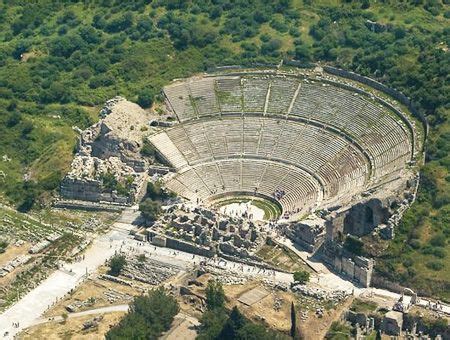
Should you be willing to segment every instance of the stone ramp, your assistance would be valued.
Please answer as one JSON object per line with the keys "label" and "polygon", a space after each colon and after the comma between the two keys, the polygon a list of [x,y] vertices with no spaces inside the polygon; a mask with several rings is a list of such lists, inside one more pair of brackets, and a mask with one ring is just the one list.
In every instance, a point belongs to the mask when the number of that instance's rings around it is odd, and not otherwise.
{"label": "stone ramp", "polygon": [[136,209],[125,209],[122,213],[121,215],[116,222],[118,223],[127,224],[133,224],[140,216],[140,211]]}

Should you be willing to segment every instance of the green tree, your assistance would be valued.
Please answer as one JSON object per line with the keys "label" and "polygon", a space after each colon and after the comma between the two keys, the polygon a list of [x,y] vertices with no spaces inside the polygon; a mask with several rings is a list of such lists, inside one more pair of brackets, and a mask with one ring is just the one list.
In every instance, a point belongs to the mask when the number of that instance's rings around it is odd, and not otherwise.
{"label": "green tree", "polygon": [[179,312],[179,307],[176,299],[168,295],[166,291],[163,287],[160,287],[150,292],[148,296],[143,296],[137,297],[131,307],[131,311],[143,316],[148,324],[156,331],[160,333],[169,328],[173,320],[173,317]]}
{"label": "green tree", "polygon": [[365,251],[364,250],[364,244],[362,241],[355,237],[350,235],[345,239],[344,246],[345,249],[357,255],[364,255]]}
{"label": "green tree", "polygon": [[110,192],[111,192],[117,188],[118,182],[114,174],[110,172],[108,172],[103,174],[102,173],[101,179],[103,184],[103,188]]}
{"label": "green tree", "polygon": [[300,61],[310,61],[311,59],[311,53],[308,47],[304,45],[300,45],[295,47],[295,58]]}
{"label": "green tree", "polygon": [[161,206],[159,202],[152,200],[148,198],[146,199],[140,203],[139,208],[140,211],[145,220],[149,222],[155,221],[161,212]]}
{"label": "green tree", "polygon": [[228,318],[227,312],[223,308],[219,308],[214,310],[208,310],[204,312],[201,319],[201,323],[197,340],[203,340],[218,339],[221,332]]}
{"label": "green tree", "polygon": [[140,106],[144,108],[148,108],[152,106],[153,102],[154,99],[152,94],[147,91],[142,91],[138,96],[138,101],[137,101]]}
{"label": "green tree", "polygon": [[294,303],[295,302],[292,302],[291,305],[291,326],[290,333],[291,337],[295,339],[296,338],[297,330],[296,319],[297,321],[295,308]]}
{"label": "green tree", "polygon": [[241,328],[237,330],[236,335],[236,339],[249,340],[274,340],[280,337],[267,329],[263,326],[259,324],[247,321]]}
{"label": "green tree", "polygon": [[41,191],[40,190],[35,182],[30,181],[26,181],[22,183],[22,187],[20,191],[20,195],[21,199],[18,205],[17,206],[17,210],[21,212],[26,212],[30,211],[33,207]]}
{"label": "green tree", "polygon": [[382,338],[381,334],[381,330],[377,330],[375,340],[381,340]]}
{"label": "green tree", "polygon": [[5,251],[9,244],[8,241],[4,240],[0,240],[0,254],[5,252]]}
{"label": "green tree", "polygon": [[105,337],[106,339],[111,340],[139,339],[157,339],[157,337],[150,327],[148,327],[145,319],[142,315],[135,313],[128,313],[126,317],[122,319],[118,325],[109,330]]}
{"label": "green tree", "polygon": [[206,290],[206,301],[207,307],[209,310],[213,310],[218,308],[222,308],[224,307],[225,299],[225,295],[221,282],[217,280],[209,280],[208,283]]}
{"label": "green tree", "polygon": [[136,297],[130,307],[129,313],[122,319],[120,323],[109,331],[106,335],[106,339],[110,340],[121,339],[158,339],[163,332],[169,329],[173,321],[174,317],[179,311],[179,305],[175,298],[171,296],[161,287],[151,291],[146,295]]}
{"label": "green tree", "polygon": [[145,156],[146,157],[155,157],[156,151],[154,146],[146,139],[144,139],[142,147],[140,151],[141,155]]}
{"label": "green tree", "polygon": [[159,182],[148,182],[146,190],[146,196],[151,199],[154,200],[164,198],[163,191]]}
{"label": "green tree", "polygon": [[116,255],[111,258],[109,266],[110,266],[110,268],[108,272],[109,275],[118,276],[126,264],[126,260],[124,255]]}
{"label": "green tree", "polygon": [[240,330],[244,327],[246,323],[246,319],[238,309],[236,306],[234,306],[227,321],[224,326],[220,334],[219,338],[224,339],[237,339],[239,330]]}

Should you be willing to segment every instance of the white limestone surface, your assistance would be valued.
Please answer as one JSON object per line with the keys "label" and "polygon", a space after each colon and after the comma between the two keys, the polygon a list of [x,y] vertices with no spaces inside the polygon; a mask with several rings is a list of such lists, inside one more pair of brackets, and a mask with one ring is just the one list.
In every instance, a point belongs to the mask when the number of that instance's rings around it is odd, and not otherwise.
{"label": "white limestone surface", "polygon": [[246,201],[248,202],[233,203],[223,206],[219,209],[221,213],[233,217],[243,217],[245,213],[249,219],[256,221],[264,221],[264,211],[251,203],[251,201]]}

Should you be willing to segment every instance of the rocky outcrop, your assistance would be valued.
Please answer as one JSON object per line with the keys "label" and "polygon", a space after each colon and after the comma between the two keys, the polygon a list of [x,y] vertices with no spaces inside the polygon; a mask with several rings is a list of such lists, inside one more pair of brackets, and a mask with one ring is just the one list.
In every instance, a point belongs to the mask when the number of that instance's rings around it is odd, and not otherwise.
{"label": "rocky outcrop", "polygon": [[86,130],[82,132],[80,138],[78,146],[78,154],[83,155],[106,159],[110,157],[117,157],[123,162],[132,167],[135,171],[140,172],[145,171],[146,165],[140,154],[143,140],[149,133],[149,115],[141,108],[136,104],[132,103],[121,97],[116,97],[106,102],[100,113],[101,120]]}
{"label": "rocky outcrop", "polygon": [[101,120],[84,131],[80,131],[80,136],[77,148],[77,153],[71,165],[71,169],[62,182],[60,188],[60,193],[63,198],[69,200],[77,200],[95,202],[107,202],[125,205],[135,202],[142,198],[146,188],[148,161],[140,155],[143,141],[149,131],[148,121],[150,116],[136,104],[132,103],[121,97],[116,97],[106,102],[100,113]]}

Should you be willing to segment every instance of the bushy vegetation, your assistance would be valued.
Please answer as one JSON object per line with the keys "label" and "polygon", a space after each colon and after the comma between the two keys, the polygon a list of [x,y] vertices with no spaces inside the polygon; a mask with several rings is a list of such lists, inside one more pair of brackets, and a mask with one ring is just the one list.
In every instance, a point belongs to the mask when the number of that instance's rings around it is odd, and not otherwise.
{"label": "bushy vegetation", "polygon": [[300,270],[301,271],[295,271],[293,274],[294,281],[299,283],[301,284],[305,284],[309,281],[310,277],[310,273],[309,272]]}
{"label": "bushy vegetation", "polygon": [[325,337],[325,339],[334,340],[344,340],[352,338],[353,334],[353,330],[351,326],[337,321],[336,321],[334,322],[333,322]]}
{"label": "bushy vegetation", "polygon": [[364,255],[365,253],[364,249],[364,245],[362,241],[356,237],[350,235],[348,236],[347,236],[344,242],[344,248],[350,252],[357,255]]}
{"label": "bushy vegetation", "polygon": [[375,311],[378,306],[375,302],[367,300],[355,299],[354,299],[349,309],[357,313],[363,313],[368,314]]}
{"label": "bushy vegetation", "polygon": [[161,206],[161,202],[167,199],[175,196],[176,195],[172,192],[162,188],[160,182],[148,182],[145,196],[139,206],[139,209],[143,218],[148,222],[155,221],[162,211]]}
{"label": "bushy vegetation", "polygon": [[156,182],[148,182],[145,197],[150,199],[155,200],[161,201],[172,197],[175,197],[175,193],[172,192],[166,189],[161,187],[161,183],[158,181]]}
{"label": "bushy vegetation", "polygon": [[111,259],[109,265],[110,268],[108,272],[109,275],[118,276],[126,264],[126,259],[124,255],[114,255]]}
{"label": "bushy vegetation", "polygon": [[149,222],[155,221],[161,212],[161,205],[158,201],[154,201],[150,199],[147,198],[140,203],[139,208],[140,211],[145,220]]}
{"label": "bushy vegetation", "polygon": [[118,181],[113,173],[108,172],[101,175],[100,178],[102,181],[103,186],[103,190],[110,193],[114,191],[115,192],[120,195],[125,196],[129,195],[130,191],[132,187],[133,180],[134,180],[132,176],[128,176],[126,179],[121,182]]}
{"label": "bushy vegetation", "polygon": [[[7,155],[12,161],[0,161],[0,170],[7,174],[4,181],[0,176],[0,191],[23,212],[46,202],[48,191],[54,190],[70,164],[76,136],[71,127],[75,125],[84,128],[92,122],[101,104],[114,95],[122,95],[147,107],[158,101],[161,87],[175,78],[185,77],[218,65],[248,65],[258,63],[278,64],[282,58],[299,60],[304,63],[321,61],[370,76],[402,91],[416,102],[420,111],[428,117],[430,128],[426,161],[421,173],[421,184],[417,201],[404,217],[395,239],[383,257],[377,260],[377,270],[391,279],[418,288],[423,292],[438,292],[442,298],[450,299],[450,269],[448,265],[450,229],[450,179],[449,70],[450,66],[448,49],[450,32],[448,3],[440,0],[406,1],[342,1],[320,0],[233,1],[229,0],[209,1],[138,0],[134,1],[105,0],[97,2],[7,2],[0,5],[0,155]],[[370,30],[367,19],[386,25],[384,30]]]}
{"label": "bushy vegetation", "polygon": [[8,241],[4,240],[0,240],[0,254],[5,252],[7,247],[8,247],[9,244]]}
{"label": "bushy vegetation", "polygon": [[222,285],[220,281],[214,280],[210,280],[208,283],[206,290],[206,298],[207,308],[210,310],[214,310],[219,308],[223,308],[225,303],[225,294]]}
{"label": "bushy vegetation", "polygon": [[149,142],[147,138],[145,138],[140,152],[142,156],[154,158],[156,155],[156,151],[154,145]]}
{"label": "bushy vegetation", "polygon": [[106,339],[110,340],[131,339],[158,339],[163,332],[169,329],[175,316],[179,310],[179,305],[175,298],[169,295],[162,287],[149,292],[148,295],[136,297],[130,307],[129,313],[121,320],[119,324],[111,329],[106,335]]}

